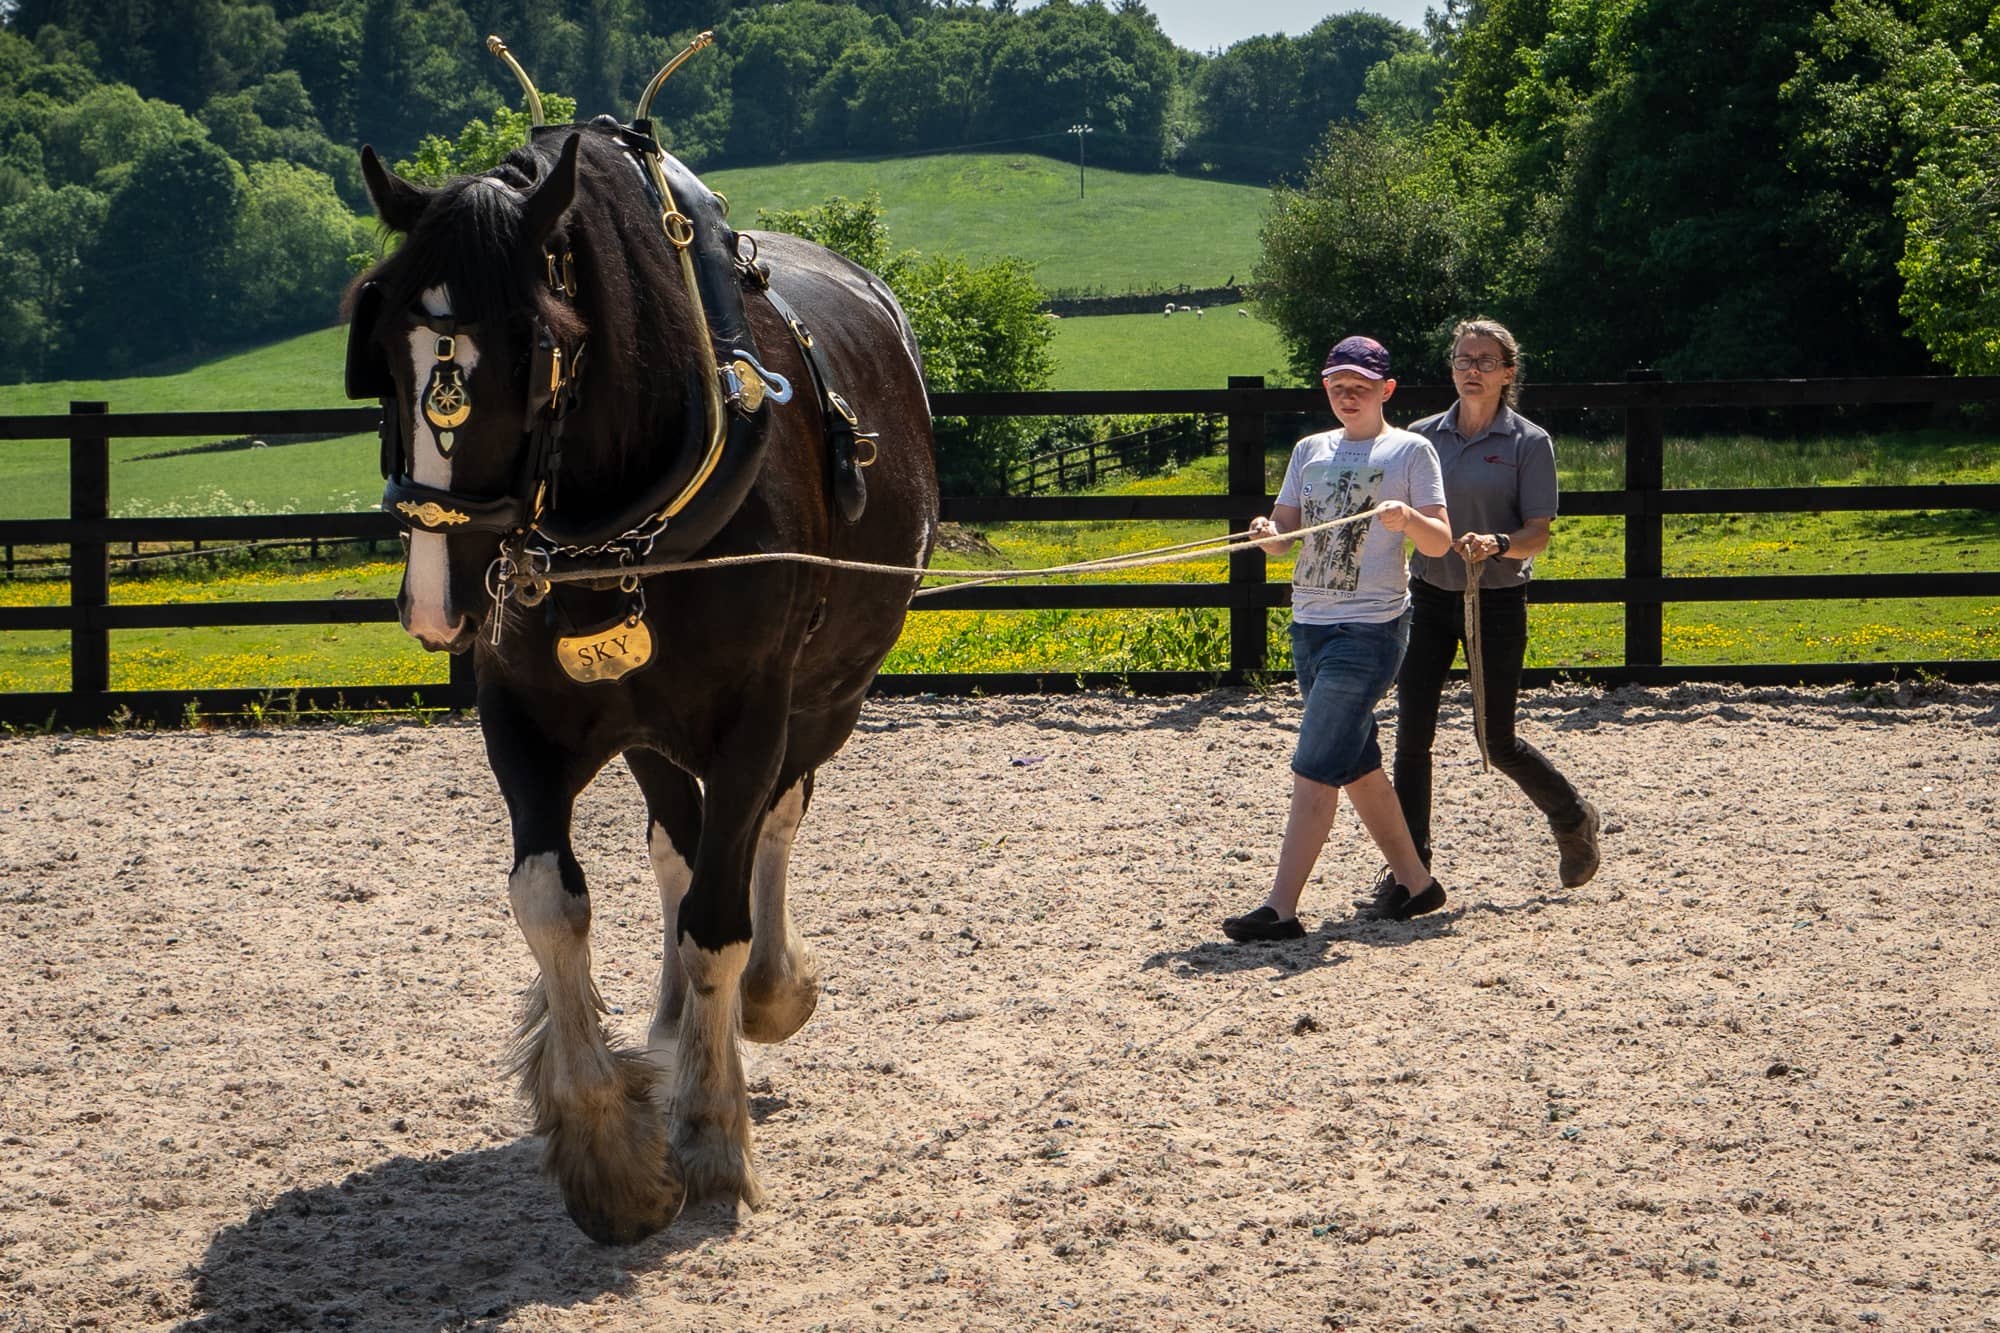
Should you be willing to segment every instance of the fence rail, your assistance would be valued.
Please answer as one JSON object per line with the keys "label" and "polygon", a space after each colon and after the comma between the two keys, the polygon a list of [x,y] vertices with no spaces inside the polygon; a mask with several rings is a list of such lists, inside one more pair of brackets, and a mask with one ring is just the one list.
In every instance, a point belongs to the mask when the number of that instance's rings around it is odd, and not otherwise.
{"label": "fence rail", "polygon": [[1214,451],[1217,438],[1215,418],[1200,416],[1102,440],[1060,447],[1025,459],[1003,478],[1005,494],[1024,497],[1049,489],[1061,491],[1096,485],[1101,476],[1118,471],[1159,470],[1169,462],[1186,462]]}
{"label": "fence rail", "polygon": [[[1622,665],[1530,670],[1525,681],[1542,685],[1558,674],[1597,683],[1877,681],[1916,671],[1959,681],[2000,681],[2000,660],[1683,666],[1663,663],[1664,605],[1699,601],[2000,596],[2000,570],[1915,574],[1680,577],[1663,573],[1664,520],[1668,515],[1918,509],[2000,511],[2000,484],[1668,490],[1664,484],[1664,413],[1670,409],[2000,403],[2000,376],[1676,383],[1638,374],[1623,383],[1536,386],[1530,394],[1534,410],[1616,409],[1625,415],[1626,472],[1622,489],[1566,492],[1565,516],[1622,516],[1626,529],[1624,577],[1536,580],[1529,596],[1538,603],[1622,603],[1625,609]],[[0,418],[0,440],[68,440],[71,512],[67,518],[0,520],[0,545],[67,545],[72,597],[62,608],[0,607],[0,631],[65,631],[70,637],[71,687],[68,691],[0,694],[0,722],[96,726],[122,709],[135,717],[178,718],[196,696],[193,691],[115,691],[110,688],[110,633],[126,629],[377,622],[396,615],[390,598],[198,604],[112,604],[108,598],[112,547],[133,542],[392,538],[396,527],[381,513],[155,518],[109,517],[109,446],[111,439],[363,432],[378,426],[376,409],[114,414],[97,402],[72,404],[71,413]],[[1232,378],[1226,389],[939,394],[932,401],[939,416],[1213,414],[1226,419],[1227,483],[1222,495],[1137,497],[1037,496],[946,498],[941,513],[948,522],[1210,520],[1239,531],[1273,503],[1264,482],[1267,417],[1324,412],[1324,399],[1313,389],[1267,389],[1260,378]],[[1289,586],[1269,582],[1262,552],[1233,552],[1225,583],[1003,585],[947,590],[917,603],[919,614],[929,609],[1218,608],[1229,612],[1229,662],[1222,671],[905,674],[879,677],[880,693],[1063,690],[1116,686],[1147,691],[1192,690],[1255,679],[1266,669],[1267,612],[1289,604]],[[306,709],[370,705],[471,707],[474,689],[469,657],[452,657],[447,685],[200,690],[200,704],[213,711],[248,710],[279,693]],[[1441,386],[1406,386],[1397,397],[1404,414],[1418,415],[1448,406],[1451,391]]]}

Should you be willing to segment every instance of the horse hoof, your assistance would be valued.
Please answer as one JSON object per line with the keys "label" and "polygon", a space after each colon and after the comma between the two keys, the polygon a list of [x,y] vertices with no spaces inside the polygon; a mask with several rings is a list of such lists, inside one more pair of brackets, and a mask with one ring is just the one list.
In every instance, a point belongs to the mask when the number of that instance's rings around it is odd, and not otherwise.
{"label": "horse hoof", "polygon": [[674,1153],[682,1162],[688,1195],[695,1199],[736,1198],[753,1210],[761,1208],[765,1200],[764,1190],[750,1162],[747,1142],[732,1136],[717,1122],[683,1122],[676,1123],[674,1131]]}
{"label": "horse hoof", "polygon": [[600,1244],[624,1246],[634,1244],[669,1227],[681,1213],[687,1195],[681,1166],[670,1150],[663,1159],[659,1178],[650,1189],[638,1190],[629,1187],[618,1192],[624,1196],[614,1202],[565,1187],[565,1207],[570,1217],[582,1232]]}
{"label": "horse hoof", "polygon": [[790,973],[772,977],[746,973],[741,985],[741,1028],[744,1039],[762,1044],[770,1044],[784,1041],[799,1031],[815,1011],[819,996],[819,971],[815,961],[807,955],[794,962]]}

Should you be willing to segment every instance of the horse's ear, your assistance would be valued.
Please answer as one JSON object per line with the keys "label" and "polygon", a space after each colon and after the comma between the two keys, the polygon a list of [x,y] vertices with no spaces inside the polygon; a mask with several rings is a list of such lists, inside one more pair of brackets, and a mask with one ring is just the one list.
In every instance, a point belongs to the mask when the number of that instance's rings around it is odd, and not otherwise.
{"label": "horse's ear", "polygon": [[524,218],[524,236],[530,242],[538,245],[555,227],[562,215],[570,206],[575,196],[581,135],[572,134],[567,138],[554,166],[537,186],[526,202]]}
{"label": "horse's ear", "polygon": [[383,164],[370,145],[364,145],[361,151],[361,165],[366,185],[379,217],[391,230],[407,234],[415,225],[431,198],[430,192],[401,178]]}

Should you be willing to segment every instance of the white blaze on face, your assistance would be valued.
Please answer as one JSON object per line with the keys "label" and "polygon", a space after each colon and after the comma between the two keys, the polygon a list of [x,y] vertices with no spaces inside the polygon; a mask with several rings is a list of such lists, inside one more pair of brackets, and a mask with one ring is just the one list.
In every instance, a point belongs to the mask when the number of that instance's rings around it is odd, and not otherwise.
{"label": "white blaze on face", "polygon": [[[408,557],[406,630],[428,645],[441,647],[450,642],[472,609],[451,605],[444,535],[412,530]],[[422,485],[449,491],[453,465],[438,448],[435,432],[423,414],[422,401],[436,363],[436,333],[417,327],[408,334],[413,369],[409,429],[412,479]],[[455,362],[469,382],[480,351],[468,334],[455,335]],[[440,286],[425,290],[422,299],[426,313],[435,318],[448,318],[452,313],[447,291]]]}

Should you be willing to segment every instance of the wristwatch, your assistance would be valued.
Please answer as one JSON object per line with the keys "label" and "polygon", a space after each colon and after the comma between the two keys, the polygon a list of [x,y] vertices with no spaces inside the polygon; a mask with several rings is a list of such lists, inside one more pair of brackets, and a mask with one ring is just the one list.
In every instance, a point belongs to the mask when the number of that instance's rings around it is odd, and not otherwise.
{"label": "wristwatch", "polygon": [[1509,534],[1502,532],[1492,534],[1497,544],[1496,555],[1503,556],[1507,553],[1511,545],[1511,539]]}

